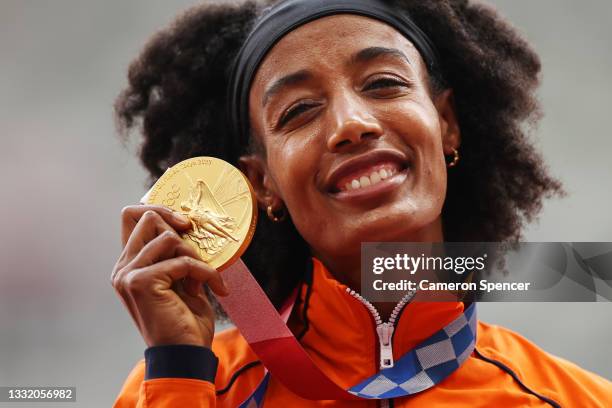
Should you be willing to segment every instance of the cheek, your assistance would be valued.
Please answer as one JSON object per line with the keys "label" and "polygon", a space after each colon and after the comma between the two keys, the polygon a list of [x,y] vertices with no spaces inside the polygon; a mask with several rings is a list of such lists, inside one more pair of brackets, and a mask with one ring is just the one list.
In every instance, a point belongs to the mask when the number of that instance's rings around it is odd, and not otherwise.
{"label": "cheek", "polygon": [[303,214],[308,207],[313,205],[313,200],[317,191],[313,191],[314,181],[314,175],[316,174],[318,161],[317,158],[318,152],[312,148],[308,148],[308,142],[303,139],[295,139],[291,140],[287,140],[282,144],[268,151],[268,162],[278,189],[278,193],[293,216]]}
{"label": "cheek", "polygon": [[292,221],[302,237],[308,242],[316,242],[330,220],[336,218],[337,214],[330,207],[323,193],[316,187],[315,180],[319,167],[319,163],[322,153],[317,147],[316,142],[301,137],[287,140],[282,149],[270,152],[269,160],[272,157],[275,164],[272,168],[269,161],[270,169],[274,176],[279,195],[291,217]]}
{"label": "cheek", "polygon": [[403,142],[412,149],[418,164],[430,169],[444,167],[444,161],[442,145],[441,129],[437,110],[430,102],[415,100],[405,102],[383,112],[382,116],[396,135],[399,135]]}
{"label": "cheek", "polygon": [[395,134],[400,136],[401,142],[410,147],[413,157],[413,174],[415,178],[415,187],[419,193],[414,196],[436,201],[443,201],[446,193],[447,176],[443,150],[440,123],[437,111],[431,103],[415,100],[400,104],[395,109],[385,113],[388,121],[391,125]]}

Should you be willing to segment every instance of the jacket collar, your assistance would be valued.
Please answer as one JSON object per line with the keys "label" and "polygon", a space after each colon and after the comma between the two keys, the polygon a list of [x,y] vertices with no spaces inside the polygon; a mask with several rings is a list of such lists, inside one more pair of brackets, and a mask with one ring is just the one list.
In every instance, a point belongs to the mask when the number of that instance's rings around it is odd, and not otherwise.
{"label": "jacket collar", "polygon": [[[308,353],[330,378],[340,385],[349,386],[379,371],[379,342],[373,317],[365,305],[347,292],[347,286],[336,280],[325,266],[317,258],[312,258],[312,269],[306,274],[305,281],[300,290],[294,311],[288,323]],[[463,302],[411,302],[404,307],[396,322],[392,342],[394,359],[397,359],[456,318],[464,309]]]}

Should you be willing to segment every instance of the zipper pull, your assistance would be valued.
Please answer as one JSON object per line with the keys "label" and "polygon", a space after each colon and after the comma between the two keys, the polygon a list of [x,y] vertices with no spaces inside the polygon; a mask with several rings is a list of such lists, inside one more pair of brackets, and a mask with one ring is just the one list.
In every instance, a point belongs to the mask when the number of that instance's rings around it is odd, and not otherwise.
{"label": "zipper pull", "polygon": [[376,326],[376,330],[378,335],[380,347],[380,368],[382,369],[389,368],[393,367],[394,363],[391,338],[394,330],[394,326],[390,323],[382,323]]}

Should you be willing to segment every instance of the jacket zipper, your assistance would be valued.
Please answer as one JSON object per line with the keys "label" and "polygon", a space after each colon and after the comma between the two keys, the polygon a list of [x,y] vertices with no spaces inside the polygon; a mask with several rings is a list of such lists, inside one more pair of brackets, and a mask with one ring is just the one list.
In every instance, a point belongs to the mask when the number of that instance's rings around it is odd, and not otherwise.
{"label": "jacket zipper", "polygon": [[383,322],[378,311],[371,302],[367,300],[357,292],[347,287],[346,292],[365,305],[373,317],[376,325],[376,332],[378,337],[379,343],[380,369],[392,368],[394,364],[392,344],[392,338],[395,326],[396,320],[404,307],[412,298],[416,291],[409,291],[395,306],[389,318],[388,322]]}

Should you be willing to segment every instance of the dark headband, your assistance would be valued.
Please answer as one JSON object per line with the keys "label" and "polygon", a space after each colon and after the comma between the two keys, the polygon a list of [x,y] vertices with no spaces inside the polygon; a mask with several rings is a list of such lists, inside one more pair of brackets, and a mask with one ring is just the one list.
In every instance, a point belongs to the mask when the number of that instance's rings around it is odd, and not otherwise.
{"label": "dark headband", "polygon": [[300,26],[319,18],[336,14],[354,14],[374,18],[390,25],[411,41],[424,60],[430,73],[438,73],[438,62],[437,53],[433,44],[405,12],[388,6],[379,0],[285,0],[268,9],[256,23],[235,58],[229,82],[227,111],[231,135],[234,147],[240,150],[245,148],[248,142],[249,128],[249,94],[252,81],[259,66],[269,51],[284,35]]}

